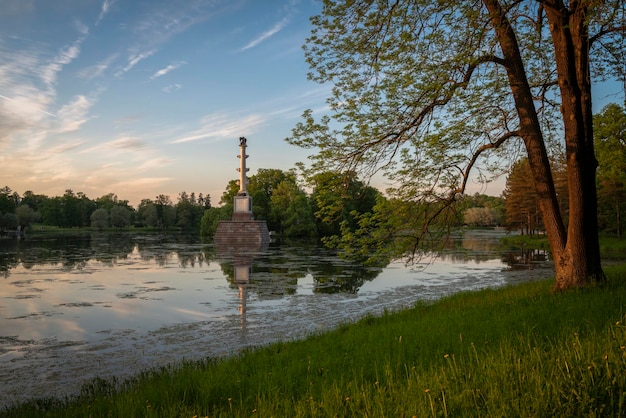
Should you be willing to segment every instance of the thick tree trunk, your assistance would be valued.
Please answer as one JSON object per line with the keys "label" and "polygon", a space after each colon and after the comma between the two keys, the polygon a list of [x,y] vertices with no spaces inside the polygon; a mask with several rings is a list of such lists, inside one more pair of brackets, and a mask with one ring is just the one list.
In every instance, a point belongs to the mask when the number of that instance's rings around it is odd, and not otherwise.
{"label": "thick tree trunk", "polygon": [[561,252],[554,253],[556,273],[555,290],[584,286],[593,281],[604,281],[604,276],[601,266],[598,235],[596,178],[597,161],[595,157],[593,142],[591,87],[589,65],[588,10],[585,2],[571,1],[569,10],[559,1],[545,7],[554,47],[558,78],[562,101],[561,111],[563,115],[569,195],[569,219],[566,248]]}
{"label": "thick tree trunk", "polygon": [[[520,121],[520,134],[525,144],[537,194],[539,207],[542,214],[554,261],[556,280],[555,289],[560,290],[587,285],[590,281],[603,278],[599,255],[595,177],[596,160],[593,150],[593,138],[588,59],[588,47],[585,22],[586,10],[570,16],[562,2],[558,1],[545,6],[556,52],[557,68],[563,103],[562,109],[565,131],[570,212],[567,232],[561,215],[542,133],[515,33],[498,0],[482,0],[489,13],[504,56],[504,62]],[[571,7],[581,8],[572,0]],[[575,29],[570,27],[573,23],[578,25]],[[574,38],[572,32],[577,34]]]}

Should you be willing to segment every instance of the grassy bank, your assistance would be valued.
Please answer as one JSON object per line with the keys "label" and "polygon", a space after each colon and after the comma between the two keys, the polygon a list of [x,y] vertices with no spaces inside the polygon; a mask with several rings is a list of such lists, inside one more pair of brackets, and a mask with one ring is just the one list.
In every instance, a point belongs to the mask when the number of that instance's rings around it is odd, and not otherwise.
{"label": "grassy bank", "polygon": [[84,387],[81,397],[70,401],[34,401],[3,413],[11,417],[106,417],[250,417],[407,416],[626,416],[626,266],[608,268],[609,285],[557,294],[551,294],[552,281],[548,280],[499,289],[458,294],[434,303],[420,303],[413,309],[370,318],[300,341],[277,344],[245,352],[233,358],[192,363],[146,372],[132,381],[117,383],[98,381]]}

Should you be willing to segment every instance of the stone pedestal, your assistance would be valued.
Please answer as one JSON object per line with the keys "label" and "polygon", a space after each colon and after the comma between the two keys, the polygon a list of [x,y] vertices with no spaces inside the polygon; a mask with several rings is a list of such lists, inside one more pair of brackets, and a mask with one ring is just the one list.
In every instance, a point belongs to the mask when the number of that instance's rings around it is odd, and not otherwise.
{"label": "stone pedestal", "polygon": [[[270,240],[269,233],[266,222],[252,220],[248,217],[247,219],[236,219],[235,213],[232,221],[219,221],[214,238],[215,247],[222,248],[230,248],[253,252],[263,251],[264,246],[266,248]],[[241,214],[243,218],[246,214]]]}

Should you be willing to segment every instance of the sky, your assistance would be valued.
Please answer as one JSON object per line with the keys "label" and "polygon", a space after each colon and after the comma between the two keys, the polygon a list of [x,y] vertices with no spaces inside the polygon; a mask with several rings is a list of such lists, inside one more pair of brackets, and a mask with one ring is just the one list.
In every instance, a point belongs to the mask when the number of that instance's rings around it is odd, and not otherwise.
{"label": "sky", "polygon": [[321,3],[311,0],[0,0],[0,187],[7,186],[21,195],[26,191],[60,197],[68,188],[94,199],[112,192],[135,207],[143,199],[153,199],[160,194],[169,195],[174,204],[180,192],[209,194],[213,205],[217,205],[229,181],[238,178],[239,136],[247,137],[249,176],[261,168],[292,169],[311,152],[289,145],[285,140],[306,109],[323,109],[330,89],[308,80],[302,44],[310,33],[310,16],[320,13]]}
{"label": "sky", "polygon": [[[316,115],[326,111],[325,100],[331,89],[306,79],[308,69],[302,47],[311,30],[310,17],[321,12],[321,2],[313,0],[0,0],[0,187],[7,186],[22,196],[25,191],[60,197],[68,188],[94,199],[112,193],[136,207],[143,199],[155,199],[157,195],[169,195],[174,203],[181,192],[210,195],[212,204],[217,205],[229,181],[238,179],[239,136],[247,137],[249,175],[254,175],[259,168],[292,169],[312,152],[288,144],[285,140],[306,109],[313,109]],[[611,86],[598,89],[595,111],[616,98]],[[499,195],[505,179],[486,188],[476,185],[468,191]]]}

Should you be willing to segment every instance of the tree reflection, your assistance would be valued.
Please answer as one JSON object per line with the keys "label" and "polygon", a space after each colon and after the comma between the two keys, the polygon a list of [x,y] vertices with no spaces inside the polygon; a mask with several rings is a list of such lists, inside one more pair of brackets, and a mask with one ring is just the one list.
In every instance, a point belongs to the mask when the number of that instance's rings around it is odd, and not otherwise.
{"label": "tree reflection", "polygon": [[533,249],[519,249],[514,251],[510,251],[503,254],[501,260],[508,265],[510,270],[522,270],[533,269],[538,264],[550,261],[550,255],[547,250]]}

